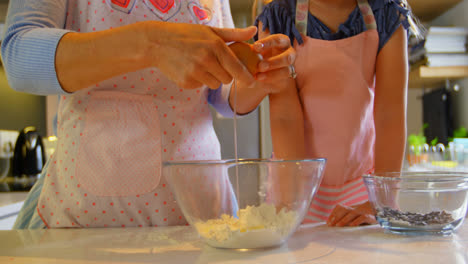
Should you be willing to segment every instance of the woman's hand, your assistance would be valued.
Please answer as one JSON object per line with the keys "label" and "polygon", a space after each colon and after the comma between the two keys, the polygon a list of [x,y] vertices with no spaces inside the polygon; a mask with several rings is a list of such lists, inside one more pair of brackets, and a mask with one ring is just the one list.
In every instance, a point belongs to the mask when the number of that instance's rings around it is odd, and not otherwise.
{"label": "woman's hand", "polygon": [[125,73],[139,70],[150,67],[157,67],[171,80],[184,88],[196,88],[205,84],[213,89],[217,89],[221,83],[230,83],[234,77],[248,84],[254,83],[254,78],[239,61],[227,46],[225,42],[238,41],[245,41],[253,37],[256,32],[256,27],[251,27],[244,29],[230,29],[212,28],[207,26],[153,21],[146,21],[106,30],[87,33],[70,32],[61,39],[57,48],[56,59],[56,69],[59,82],[65,91],[72,92],[87,88],[99,82]]}
{"label": "woman's hand", "polygon": [[335,226],[339,227],[348,226],[357,226],[365,224],[376,224],[377,222],[374,215],[374,211],[372,206],[368,200],[367,202],[354,206],[345,206],[340,204],[336,206],[330,215],[327,221],[327,226]]}
{"label": "woman's hand", "polygon": [[227,84],[234,78],[248,85],[252,85],[255,80],[245,67],[236,57],[226,44],[226,42],[239,41],[247,41],[255,35],[256,31],[256,27],[251,27],[244,29],[215,28],[199,25],[172,23],[166,23],[162,31],[159,23],[150,23],[147,32],[150,43],[148,54],[149,64],[158,68],[170,79],[182,88],[193,89],[205,85],[212,89],[217,89],[222,83]]}

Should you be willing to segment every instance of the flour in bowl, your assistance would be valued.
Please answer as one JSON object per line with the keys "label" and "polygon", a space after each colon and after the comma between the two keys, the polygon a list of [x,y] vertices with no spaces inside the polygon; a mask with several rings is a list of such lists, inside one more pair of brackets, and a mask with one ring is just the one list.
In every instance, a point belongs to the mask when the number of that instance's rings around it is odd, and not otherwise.
{"label": "flour in bowl", "polygon": [[198,222],[194,225],[198,232],[206,241],[210,245],[215,247],[230,248],[260,248],[269,247],[281,244],[293,230],[297,223],[297,213],[293,211],[286,212],[285,207],[278,212],[273,204],[263,204],[257,207],[255,206],[248,206],[244,209],[240,209],[238,213],[239,218],[224,214],[220,219],[212,219],[205,222]]}

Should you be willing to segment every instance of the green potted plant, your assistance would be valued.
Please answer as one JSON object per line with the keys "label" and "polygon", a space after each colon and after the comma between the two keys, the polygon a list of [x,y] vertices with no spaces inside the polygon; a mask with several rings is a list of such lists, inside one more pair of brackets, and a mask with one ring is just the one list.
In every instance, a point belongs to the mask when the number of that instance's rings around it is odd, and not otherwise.
{"label": "green potted plant", "polygon": [[428,161],[428,153],[423,151],[427,146],[426,138],[423,133],[424,129],[428,127],[428,124],[424,124],[421,130],[418,134],[411,134],[409,135],[407,140],[409,149],[407,153],[407,159],[409,163],[410,166],[417,164],[418,164],[424,161]]}
{"label": "green potted plant", "polygon": [[461,144],[465,147],[463,148],[468,148],[468,133],[465,127],[461,126],[463,127],[457,128],[459,129],[454,130],[453,137],[451,140],[452,141],[456,144]]}

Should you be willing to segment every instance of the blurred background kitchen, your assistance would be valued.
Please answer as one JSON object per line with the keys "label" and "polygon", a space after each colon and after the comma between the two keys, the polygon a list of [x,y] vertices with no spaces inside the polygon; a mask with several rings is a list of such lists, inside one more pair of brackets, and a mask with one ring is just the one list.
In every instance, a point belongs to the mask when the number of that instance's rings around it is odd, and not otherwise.
{"label": "blurred background kitchen", "polygon": [[[468,136],[464,128],[468,127],[468,102],[468,56],[466,51],[468,30],[468,0],[408,0],[414,12],[426,29],[425,39],[421,41],[409,39],[409,63],[411,67],[408,96],[408,141],[406,169],[465,170],[468,166]],[[32,182],[24,180],[14,187],[7,180],[13,178],[13,165],[15,145],[35,140],[36,148],[31,153],[34,157],[20,164],[34,163],[33,167],[42,162],[41,158],[47,159],[54,151],[54,134],[52,125],[56,110],[57,98],[53,96],[36,96],[14,91],[9,87],[3,68],[0,64],[0,191],[7,193],[14,191],[14,195],[0,196],[0,229],[9,228]],[[249,115],[240,119],[238,125],[238,149],[240,158],[268,158],[271,154],[271,148],[267,102],[265,100],[258,109]],[[214,126],[221,142],[223,158],[234,158],[233,119],[226,119],[214,113]],[[236,27],[245,27],[252,24],[251,10],[253,0],[231,0],[231,9]],[[3,38],[3,28],[9,0],[0,0],[0,30]],[[36,176],[32,167],[32,171],[26,172],[33,181]],[[17,139],[21,131],[24,138]]]}

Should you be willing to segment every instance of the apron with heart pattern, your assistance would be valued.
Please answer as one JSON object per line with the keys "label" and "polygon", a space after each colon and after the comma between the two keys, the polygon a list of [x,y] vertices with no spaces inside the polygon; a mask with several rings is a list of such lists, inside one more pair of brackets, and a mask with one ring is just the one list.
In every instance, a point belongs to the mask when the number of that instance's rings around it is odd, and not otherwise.
{"label": "apron with heart pattern", "polygon": [[[70,95],[62,96],[59,105],[57,127],[58,142],[56,150],[42,176],[45,180],[38,204],[37,211],[47,227],[110,227],[182,225],[186,222],[162,172],[162,161],[169,161],[220,159],[220,146],[212,124],[212,120],[207,100],[208,88],[185,90],[178,87],[164,76],[157,68],[148,68],[112,78]],[[91,32],[109,29],[140,21],[151,20],[179,23],[200,24],[218,27],[233,27],[227,1],[199,0],[69,0],[65,28],[78,32]],[[208,194],[204,197],[194,197],[194,199],[215,199]],[[201,188],[208,183],[200,182],[192,186]],[[223,186],[228,187],[229,181]]]}

